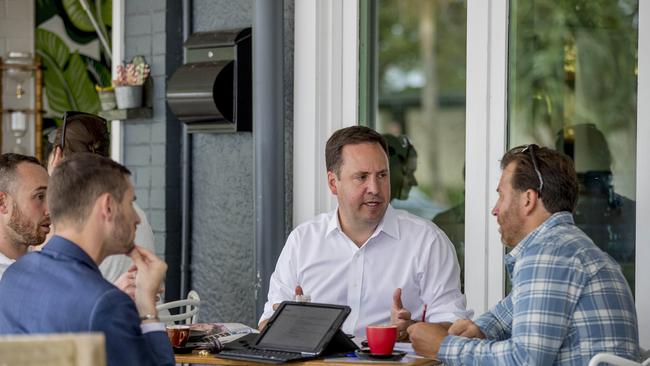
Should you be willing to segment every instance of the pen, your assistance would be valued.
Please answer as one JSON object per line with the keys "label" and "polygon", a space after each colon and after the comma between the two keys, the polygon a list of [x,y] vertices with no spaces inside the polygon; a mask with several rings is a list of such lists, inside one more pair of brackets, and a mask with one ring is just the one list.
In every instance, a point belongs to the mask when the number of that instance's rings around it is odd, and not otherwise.
{"label": "pen", "polygon": [[424,304],[424,308],[423,310],[422,317],[421,321],[424,322],[425,322],[426,318],[427,304]]}

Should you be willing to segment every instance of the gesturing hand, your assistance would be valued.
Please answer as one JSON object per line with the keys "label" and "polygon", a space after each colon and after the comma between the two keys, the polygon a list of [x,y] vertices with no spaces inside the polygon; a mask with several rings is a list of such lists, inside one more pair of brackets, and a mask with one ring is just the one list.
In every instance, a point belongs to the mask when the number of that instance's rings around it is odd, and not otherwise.
{"label": "gesturing hand", "polygon": [[390,324],[397,326],[398,336],[398,341],[403,341],[408,339],[408,335],[406,331],[409,326],[415,322],[411,318],[411,312],[404,308],[401,299],[401,288],[397,288],[393,295],[393,303],[391,307]]}

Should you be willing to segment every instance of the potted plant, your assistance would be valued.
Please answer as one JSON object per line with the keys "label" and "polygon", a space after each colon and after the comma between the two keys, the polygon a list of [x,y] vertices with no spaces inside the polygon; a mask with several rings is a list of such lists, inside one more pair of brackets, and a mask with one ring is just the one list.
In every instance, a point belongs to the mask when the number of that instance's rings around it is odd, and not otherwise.
{"label": "potted plant", "polygon": [[117,66],[117,77],[114,81],[116,101],[118,109],[139,108],[142,104],[143,85],[150,73],[149,67],[141,56],[136,56],[130,63]]}

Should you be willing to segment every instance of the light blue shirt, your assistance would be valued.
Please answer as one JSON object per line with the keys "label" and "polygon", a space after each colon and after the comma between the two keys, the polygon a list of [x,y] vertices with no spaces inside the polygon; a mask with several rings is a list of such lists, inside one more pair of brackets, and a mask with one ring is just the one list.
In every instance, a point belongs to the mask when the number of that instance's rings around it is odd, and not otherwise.
{"label": "light blue shirt", "polygon": [[512,281],[512,292],[486,313],[474,320],[487,339],[472,339],[455,336],[445,337],[437,357],[447,365],[586,365],[592,356],[601,352],[612,353],[629,359],[638,360],[639,352],[637,321],[633,296],[618,264],[598,247],[575,225],[569,212],[560,212],[553,215],[525,238],[504,258]]}

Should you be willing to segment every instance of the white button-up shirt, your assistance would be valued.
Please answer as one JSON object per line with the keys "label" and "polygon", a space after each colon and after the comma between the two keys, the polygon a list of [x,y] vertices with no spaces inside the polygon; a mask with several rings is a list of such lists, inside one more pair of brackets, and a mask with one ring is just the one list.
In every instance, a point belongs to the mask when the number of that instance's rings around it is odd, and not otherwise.
{"label": "white button-up shirt", "polygon": [[5,254],[0,253],[0,279],[1,279],[3,274],[9,266],[15,262],[15,260],[9,258],[4,255]]}
{"label": "white button-up shirt", "polygon": [[402,288],[402,300],[404,308],[411,311],[413,320],[421,320],[425,304],[427,305],[426,320],[430,322],[453,321],[461,317],[472,316],[466,309],[465,297],[460,292],[459,267],[453,246],[439,228],[430,222],[401,210],[395,210],[389,205],[383,219],[370,237],[360,248],[342,232],[336,210],[326,214],[322,214],[294,229],[288,238],[271,277],[268,299],[260,321],[270,318],[273,313],[272,305],[287,300],[293,300],[296,285],[301,285],[305,295],[310,295],[312,302],[350,305],[351,312],[343,326],[343,331],[364,337],[366,325],[389,323],[393,294],[396,288]]}

